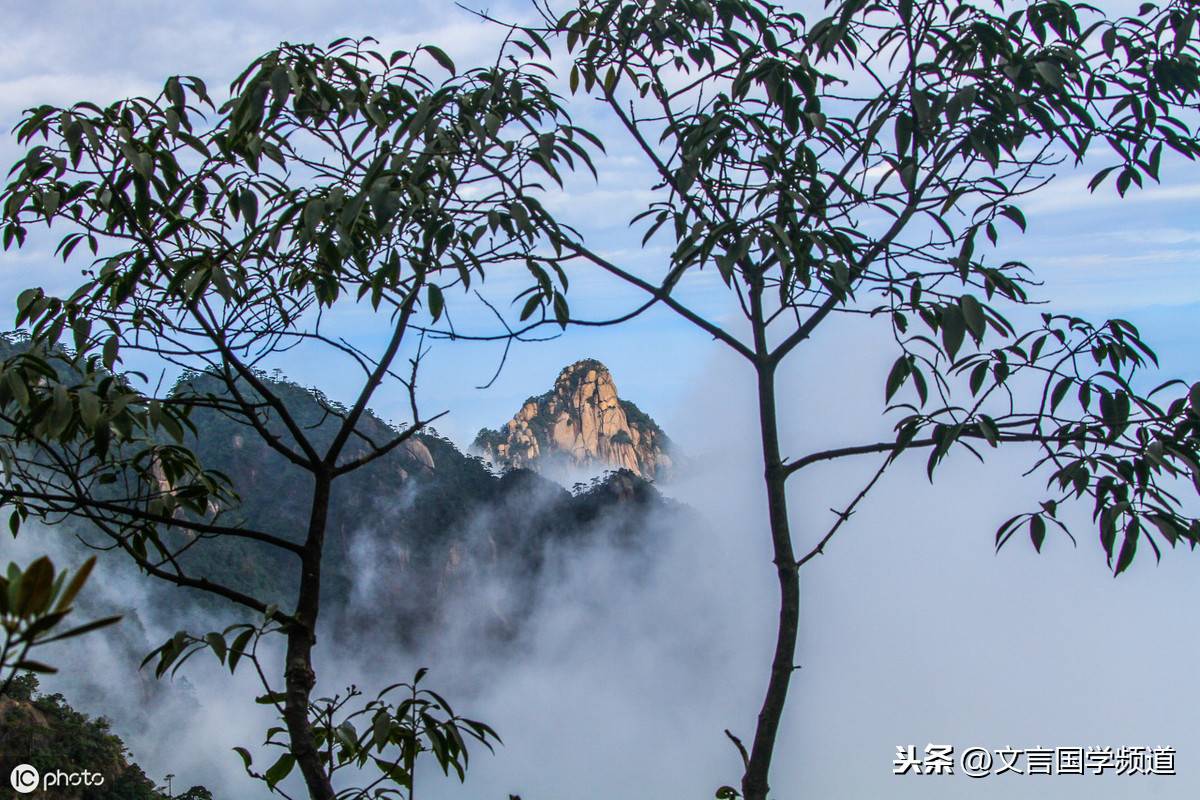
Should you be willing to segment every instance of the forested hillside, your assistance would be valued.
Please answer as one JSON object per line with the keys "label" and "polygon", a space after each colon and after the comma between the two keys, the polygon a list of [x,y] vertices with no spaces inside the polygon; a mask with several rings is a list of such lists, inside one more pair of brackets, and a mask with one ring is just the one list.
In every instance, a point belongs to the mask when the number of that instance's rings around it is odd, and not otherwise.
{"label": "forested hillside", "polygon": [[[547,562],[588,544],[606,541],[630,553],[652,546],[659,532],[690,511],[663,497],[653,485],[627,468],[607,473],[569,490],[535,472],[519,468],[500,473],[480,457],[467,455],[433,429],[425,429],[392,451],[333,483],[324,571],[327,618],[340,629],[343,616],[369,597],[371,617],[356,616],[352,624],[410,644],[452,612],[472,617],[466,622],[500,641],[512,637],[537,600],[538,580]],[[303,540],[312,488],[307,474],[289,462],[243,420],[220,410],[230,400],[222,383],[210,374],[194,372],[180,376],[167,399],[190,395],[208,400],[193,410],[184,444],[195,452],[205,467],[225,474],[237,498],[219,509],[223,525],[241,525],[295,541]],[[288,553],[242,539],[178,531],[166,533],[188,573],[208,577],[285,608],[292,602],[296,571]],[[282,401],[291,417],[317,444],[333,436],[346,410],[316,390],[299,386],[277,373],[258,377]],[[399,430],[369,411],[361,419],[342,459],[352,461]],[[180,627],[185,627],[190,602],[212,611],[226,607],[218,598],[162,586],[170,607],[178,606]],[[263,411],[263,424],[268,433],[290,444],[290,435],[273,412]],[[72,523],[81,540],[104,546],[104,536]],[[5,342],[3,357],[22,350],[20,340]],[[253,388],[240,389],[253,401]]]}
{"label": "forested hillside", "polygon": [[[105,718],[92,718],[75,710],[61,694],[40,693],[37,677],[28,673],[16,677],[0,698],[0,766],[5,777],[15,765],[24,764],[35,768],[43,775],[50,772],[81,773],[86,770],[92,785],[88,787],[55,787],[44,795],[58,800],[206,800],[215,800],[205,786],[194,786],[184,791],[179,786],[169,795],[132,759],[120,737],[113,731]],[[8,800],[20,797],[5,781],[0,781],[0,798]]]}

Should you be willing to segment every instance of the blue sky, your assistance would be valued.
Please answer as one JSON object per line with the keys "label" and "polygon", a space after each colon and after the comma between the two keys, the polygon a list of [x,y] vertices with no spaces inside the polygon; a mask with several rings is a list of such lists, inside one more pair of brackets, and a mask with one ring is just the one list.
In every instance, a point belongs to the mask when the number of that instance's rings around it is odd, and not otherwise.
{"label": "blue sky", "polygon": [[[907,796],[951,797],[1076,796],[1052,783],[1047,790],[943,783],[928,795],[875,774],[887,770],[894,744],[924,742],[946,732],[978,737],[983,745],[1100,743],[1190,746],[1179,783],[1153,785],[1154,797],[1191,797],[1200,785],[1200,741],[1193,730],[1199,691],[1185,686],[1174,701],[1152,688],[1137,700],[1105,694],[1124,675],[1139,671],[1150,685],[1177,680],[1171,665],[1190,672],[1199,656],[1191,613],[1198,598],[1191,564],[1180,558],[1157,570],[1146,561],[1115,585],[1087,541],[1075,552],[1057,542],[1041,560],[1023,551],[992,558],[988,536],[1007,505],[1029,494],[1007,477],[954,462],[946,495],[934,494],[916,470],[893,479],[861,525],[879,537],[852,537],[814,572],[805,594],[820,622],[805,629],[809,666],[801,683],[812,718],[795,711],[786,745],[813,756],[815,766],[786,750],[781,783],[828,797]],[[490,53],[497,35],[449,2],[371,3],[268,2],[158,3],[123,1],[101,5],[89,2],[10,4],[0,14],[7,41],[0,53],[0,123],[6,131],[26,106],[154,92],[168,74],[198,74],[219,88],[252,58],[282,40],[319,41],[370,33],[388,47],[435,41],[465,65]],[[1091,195],[1084,176],[1066,175],[1025,203],[1029,233],[1000,240],[1003,254],[1035,266],[1053,310],[1133,320],[1159,350],[1167,375],[1200,380],[1200,166],[1183,163],[1166,170],[1164,182],[1119,201],[1110,186]],[[529,396],[547,389],[562,366],[581,357],[598,357],[612,368],[622,394],[649,411],[692,452],[726,455],[754,475],[751,409],[741,388],[747,373],[705,336],[662,310],[617,329],[572,331],[552,341],[519,346],[491,390],[475,389],[493,374],[499,347],[437,345],[422,385],[427,406],[451,411],[437,427],[464,446],[481,426],[500,424]],[[793,440],[856,432],[851,412],[877,396],[891,355],[870,349],[870,339],[849,339],[846,352],[827,350],[805,361],[787,382],[785,410],[798,410],[786,423]],[[588,227],[589,236],[639,268],[652,269],[661,252],[638,253],[625,221],[646,199],[644,175],[619,145],[612,149],[600,184],[578,179],[557,200],[562,213]],[[0,256],[0,315],[10,314],[17,291],[29,286],[70,287],[73,270],[34,248]],[[729,478],[730,499],[711,512],[723,530],[738,534],[759,524],[754,483]],[[340,398],[350,387],[333,362],[294,357],[276,364],[294,379]],[[624,308],[634,296],[593,276],[580,275],[574,284],[581,308]],[[823,483],[796,488],[804,519],[828,507],[845,477],[836,474]],[[719,317],[730,312],[719,282],[704,277],[688,289],[691,300]],[[379,336],[368,316],[347,312],[341,323],[369,344]],[[376,403],[382,415],[403,420],[405,399],[390,389]],[[728,755],[717,727],[696,735],[699,752]],[[709,724],[704,714],[676,706],[679,724]],[[581,703],[589,687],[563,680],[557,686]],[[737,638],[742,625],[714,615],[715,628]],[[1120,788],[1086,785],[1093,796],[1124,797]],[[11,163],[19,155],[12,140],[2,139],[0,157]],[[494,707],[524,720],[515,701],[495,700]],[[749,591],[729,601],[750,608],[761,593]],[[986,631],[974,639],[962,634],[982,617]],[[1127,647],[1109,635],[1122,626],[1133,639]],[[762,631],[750,624],[749,645],[762,645]],[[721,665],[746,666],[721,649]],[[608,742],[601,750],[619,760],[623,750]],[[734,696],[754,696],[756,678]],[[726,486],[706,485],[710,502]],[[848,777],[862,762],[871,775]],[[862,753],[845,753],[846,743],[857,741]],[[929,700],[935,683],[946,700]],[[538,772],[548,794],[556,784]],[[744,574],[764,577],[747,562]],[[977,682],[993,692],[980,698]]]}

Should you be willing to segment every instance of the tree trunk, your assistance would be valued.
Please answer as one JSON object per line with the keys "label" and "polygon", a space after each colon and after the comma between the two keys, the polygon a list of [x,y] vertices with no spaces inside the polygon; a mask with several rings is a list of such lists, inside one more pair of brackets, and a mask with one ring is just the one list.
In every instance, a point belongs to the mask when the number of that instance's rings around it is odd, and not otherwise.
{"label": "tree trunk", "polygon": [[799,618],[799,591],[798,570],[789,527],[786,491],[786,477],[780,452],[775,390],[775,368],[773,364],[759,364],[757,368],[758,399],[770,528],[780,592],[779,614],[776,645],[767,689],[757,722],[755,734],[742,784],[742,792],[746,800],[767,800],[769,771],[794,664]]}
{"label": "tree trunk", "polygon": [[334,800],[335,794],[315,742],[309,717],[309,702],[316,678],[311,659],[320,602],[321,561],[330,500],[331,479],[328,475],[316,474],[308,535],[306,539],[294,625],[288,630],[285,669],[286,696],[283,715],[291,743],[290,749],[302,774],[311,800]]}

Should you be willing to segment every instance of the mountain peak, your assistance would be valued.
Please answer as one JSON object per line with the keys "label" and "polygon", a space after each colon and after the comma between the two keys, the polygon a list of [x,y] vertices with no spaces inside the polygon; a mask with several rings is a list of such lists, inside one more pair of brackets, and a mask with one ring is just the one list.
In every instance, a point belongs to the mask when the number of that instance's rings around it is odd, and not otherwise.
{"label": "mountain peak", "polygon": [[482,429],[473,444],[473,449],[498,466],[545,471],[549,468],[564,468],[576,471],[615,468],[628,470],[638,476],[650,479],[663,477],[671,468],[670,441],[656,423],[635,405],[620,398],[610,370],[597,359],[586,358],[569,365],[560,372],[551,391],[528,400],[510,421],[499,430]]}
{"label": "mountain peak", "polygon": [[589,372],[595,373],[594,379],[609,383],[613,383],[611,372],[601,361],[591,358],[585,358],[564,367],[560,372],[555,382],[556,388],[565,382],[579,381],[581,377],[586,380]]}

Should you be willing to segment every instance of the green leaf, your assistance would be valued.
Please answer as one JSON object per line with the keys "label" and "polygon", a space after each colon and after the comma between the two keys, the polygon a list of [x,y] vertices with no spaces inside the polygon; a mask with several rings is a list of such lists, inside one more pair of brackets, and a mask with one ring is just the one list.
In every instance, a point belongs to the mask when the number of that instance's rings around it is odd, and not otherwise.
{"label": "green leaf", "polygon": [[999,442],[999,432],[995,422],[991,417],[985,414],[979,414],[978,426],[982,435],[991,447],[997,447]]}
{"label": "green leaf", "polygon": [[56,605],[56,610],[63,611],[70,607],[90,575],[96,562],[96,558],[92,556],[75,572],[66,588],[60,596]]}
{"label": "green leaf", "polygon": [[235,638],[230,646],[228,657],[228,666],[232,674],[236,670],[236,666],[247,652],[247,646],[251,638],[255,632],[251,627],[243,631]]}
{"label": "green leaf", "polygon": [[227,645],[222,635],[213,631],[204,636],[204,640],[212,650],[222,664],[226,662]]}
{"label": "green leaf", "polygon": [[611,94],[617,85],[619,76],[617,72],[612,66],[608,68],[604,81],[604,88],[606,93]]}
{"label": "green leaf", "polygon": [[942,308],[941,320],[943,345],[948,357],[954,359],[964,340],[966,329],[962,313],[957,305],[947,305]]}
{"label": "green leaf", "polygon": [[43,556],[31,563],[21,575],[14,610],[18,616],[22,617],[40,614],[46,610],[51,600],[55,574],[55,570],[49,558]]}
{"label": "green leaf", "polygon": [[56,384],[52,392],[52,406],[47,428],[47,434],[52,438],[58,438],[63,434],[72,421],[74,409],[66,387],[61,384]]}
{"label": "green leaf", "polygon": [[1006,205],[1001,208],[999,213],[1014,222],[1022,231],[1026,231],[1027,225],[1026,218],[1020,209],[1013,205]]}
{"label": "green leaf", "polygon": [[247,749],[242,747],[234,747],[233,749],[241,758],[244,764],[245,769],[249,771],[252,764],[252,759],[251,755]]}
{"label": "green leaf", "polygon": [[107,338],[102,349],[102,362],[106,369],[110,371],[114,370],[117,362],[120,343],[117,336],[114,335]]}
{"label": "green leaf", "polygon": [[239,205],[242,213],[248,226],[252,227],[256,225],[258,214],[258,198],[256,193],[247,186],[241,192],[239,196]]}
{"label": "green leaf", "polygon": [[978,341],[982,339],[986,328],[986,320],[982,307],[976,298],[969,294],[960,297],[960,305],[964,321],[974,340]]}
{"label": "green leaf", "polygon": [[1030,518],[1030,537],[1036,551],[1040,553],[1046,534],[1046,523],[1040,515],[1036,514]]}
{"label": "green leaf", "polygon": [[973,396],[977,395],[982,388],[983,384],[986,379],[988,370],[988,361],[981,361],[972,371],[969,380],[969,387]]}
{"label": "green leaf", "polygon": [[1140,535],[1140,526],[1135,518],[1128,526],[1123,543],[1118,557],[1116,566],[1114,570],[1114,575],[1119,575],[1127,569],[1131,564],[1136,554],[1138,539]]}
{"label": "green leaf", "polygon": [[907,354],[900,356],[894,364],[888,376],[885,388],[885,401],[889,401],[904,383],[910,372],[910,367]]}
{"label": "green leaf", "polygon": [[287,69],[281,65],[273,71],[270,80],[272,93],[274,97],[275,104],[281,104],[287,99],[291,92],[291,84]]}
{"label": "green leaf", "polygon": [[180,80],[175,76],[171,76],[166,82],[164,92],[170,102],[177,108],[182,108],[185,103],[185,96]]}
{"label": "green leaf", "polygon": [[455,65],[453,61],[444,51],[437,47],[432,45],[424,45],[421,49],[430,54],[438,64],[451,73],[452,76],[457,74]]}
{"label": "green leaf", "polygon": [[540,307],[542,300],[542,295],[534,293],[528,298],[520,314],[520,320],[525,321]]}
{"label": "green leaf", "polygon": [[568,304],[565,297],[562,293],[555,291],[553,298],[553,309],[556,321],[561,327],[565,330],[569,322],[570,316]]}
{"label": "green leaf", "polygon": [[95,430],[101,415],[100,399],[93,393],[89,391],[80,391],[77,397],[79,408],[80,418],[84,425],[89,430]]}
{"label": "green leaf", "polygon": [[268,786],[272,788],[289,775],[295,764],[295,757],[290,753],[285,753],[265,772],[263,777]]}
{"label": "green leaf", "polygon": [[434,284],[430,284],[427,288],[427,299],[429,307],[429,312],[433,320],[436,321],[441,318],[445,305],[444,296],[440,287]]}
{"label": "green leaf", "polygon": [[378,770],[390,780],[402,787],[407,788],[411,787],[411,778],[404,768],[397,764],[372,756],[372,760]]}
{"label": "green leaf", "polygon": [[1058,381],[1051,393],[1050,410],[1052,414],[1064,398],[1067,392],[1074,382],[1071,377],[1064,377]]}

